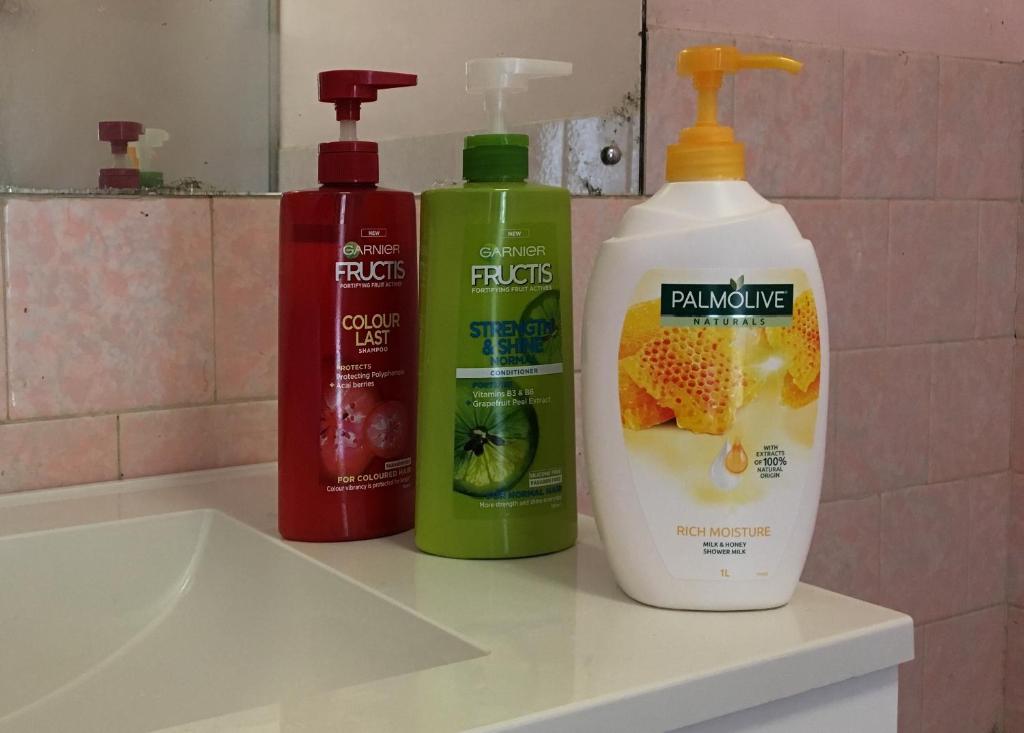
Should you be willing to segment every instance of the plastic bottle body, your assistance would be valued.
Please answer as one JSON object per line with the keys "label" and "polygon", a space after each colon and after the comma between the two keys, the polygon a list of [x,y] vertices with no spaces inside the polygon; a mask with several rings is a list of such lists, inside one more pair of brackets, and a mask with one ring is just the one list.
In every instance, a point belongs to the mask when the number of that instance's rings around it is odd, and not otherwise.
{"label": "plastic bottle body", "polygon": [[318,190],[287,193],[282,198],[280,228],[279,381],[279,530],[286,539],[304,541],[338,541],[363,539],[397,533],[412,528],[414,506],[417,345],[417,269],[414,195],[368,186],[325,186]]}
{"label": "plastic bottle body", "polygon": [[[667,184],[653,199],[629,210],[617,236],[602,245],[588,290],[583,333],[583,431],[590,486],[597,520],[618,582],[627,594],[649,605],[694,610],[738,610],[776,607],[789,601],[802,571],[816,518],[824,459],[829,371],[827,318],[820,270],[811,244],[802,238],[785,209],[761,199],[744,181]],[[801,352],[800,332],[785,316],[809,317],[799,311],[815,311],[817,329]],[[635,323],[650,312],[649,334],[638,338]],[[722,318],[722,304],[734,299],[735,317]],[[813,381],[794,392],[792,372]],[[798,357],[814,365],[815,372],[797,369]],[[701,406],[705,394],[725,412]],[[695,311],[703,306],[719,310],[713,317]],[[757,308],[787,304],[777,312]]]}
{"label": "plastic bottle body", "polygon": [[416,541],[420,549],[433,554],[465,558],[501,558],[545,554],[573,546],[576,538],[576,522],[570,222],[568,193],[562,189],[523,183],[471,183],[459,188],[434,190],[423,193],[421,219],[421,338]]}

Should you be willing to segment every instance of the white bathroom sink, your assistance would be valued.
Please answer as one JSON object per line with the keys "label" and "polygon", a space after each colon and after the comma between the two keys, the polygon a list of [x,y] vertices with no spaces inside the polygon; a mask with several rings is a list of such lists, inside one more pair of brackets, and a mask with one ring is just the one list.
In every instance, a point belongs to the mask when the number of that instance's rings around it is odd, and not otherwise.
{"label": "white bathroom sink", "polygon": [[482,656],[483,651],[357,583],[217,511],[202,510],[0,538],[0,731],[149,731]]}

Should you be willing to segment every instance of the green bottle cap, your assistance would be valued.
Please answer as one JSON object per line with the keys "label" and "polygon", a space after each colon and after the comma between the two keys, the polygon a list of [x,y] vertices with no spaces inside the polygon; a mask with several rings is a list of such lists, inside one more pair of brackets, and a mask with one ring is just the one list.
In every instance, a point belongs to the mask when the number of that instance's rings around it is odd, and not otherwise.
{"label": "green bottle cap", "polygon": [[163,173],[159,171],[140,171],[140,186],[143,188],[158,188],[163,187],[164,183]]}
{"label": "green bottle cap", "polygon": [[526,134],[494,133],[466,136],[463,154],[463,178],[468,181],[524,181],[528,175],[529,138]]}

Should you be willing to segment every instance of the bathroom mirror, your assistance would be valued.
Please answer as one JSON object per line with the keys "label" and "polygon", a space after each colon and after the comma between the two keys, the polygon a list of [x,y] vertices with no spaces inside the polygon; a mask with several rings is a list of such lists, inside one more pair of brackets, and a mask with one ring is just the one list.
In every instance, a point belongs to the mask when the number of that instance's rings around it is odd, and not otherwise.
{"label": "bathroom mirror", "polygon": [[[462,137],[486,126],[482,99],[465,94],[464,63],[467,58],[502,55],[561,59],[575,64],[572,78],[539,81],[509,104],[510,128],[531,135],[531,179],[566,186],[575,194],[623,194],[639,192],[640,77],[642,0],[200,0],[0,0],[0,192],[52,191],[82,193],[117,193],[98,188],[100,168],[140,167],[151,191],[166,194],[219,194],[270,192],[316,185],[316,145],[339,135],[332,108],[317,101],[316,72],[331,68],[373,68],[418,73],[418,87],[383,92],[378,103],[364,105],[358,137],[380,142],[382,184],[416,191],[460,179]],[[125,156],[115,159],[116,145],[97,139],[100,120],[138,121],[148,131],[141,142],[130,141]],[[147,170],[163,173],[163,182],[145,175]],[[119,127],[115,135],[133,135]]]}

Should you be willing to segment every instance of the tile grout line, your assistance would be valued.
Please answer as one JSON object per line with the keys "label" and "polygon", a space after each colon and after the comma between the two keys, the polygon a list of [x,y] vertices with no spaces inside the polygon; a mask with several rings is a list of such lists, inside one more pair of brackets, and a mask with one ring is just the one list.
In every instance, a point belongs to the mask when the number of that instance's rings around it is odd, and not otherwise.
{"label": "tile grout line", "polygon": [[877,507],[878,527],[877,540],[878,544],[877,553],[877,577],[878,581],[877,592],[877,601],[880,605],[884,601],[883,594],[883,543],[882,538],[884,526],[883,517],[883,495],[880,491],[877,496]]}
{"label": "tile grout line", "polygon": [[[837,191],[837,198],[841,199],[843,195],[844,183],[844,173],[845,163],[846,121],[845,88],[847,57],[847,51],[845,47],[840,47],[841,57],[839,86],[840,98],[840,129],[839,152],[839,177]],[[888,238],[888,226],[887,228],[887,240]]]}
{"label": "tile grout line", "polygon": [[[1017,203],[1024,202],[1024,153],[1021,158],[1018,162],[1018,190]],[[1015,64],[1018,68],[1018,86],[1024,82],[1024,62],[1019,62]],[[1022,119],[1018,129],[1018,137],[1024,142],[1024,115],[1022,115]],[[1024,151],[1024,144],[1022,144],[1022,154]]]}
{"label": "tile grout line", "polygon": [[[889,336],[890,278],[892,274],[892,230],[893,226],[892,207],[892,202],[886,199],[886,287],[885,320],[882,331],[882,340],[889,349]],[[882,560],[885,552],[882,536],[885,529],[885,519],[884,512],[886,503],[883,498],[883,492],[879,490],[879,538],[878,543],[879,565],[879,603],[885,602],[885,598],[883,594],[884,581]],[[843,129],[842,135],[846,134],[846,49],[843,49]],[[846,156],[841,148],[840,153],[840,194],[844,187],[844,168],[846,164]],[[925,478],[928,478],[928,452],[925,451]],[[839,429],[837,420],[837,434]]]}
{"label": "tile grout line", "polygon": [[[942,116],[942,87],[941,83],[942,71],[942,56],[936,58],[935,98],[936,104],[936,112],[934,122],[934,128],[936,133],[933,163],[933,175],[931,180],[932,190],[931,200],[939,200],[938,196],[939,156],[938,157],[940,143],[939,138],[939,122]],[[975,311],[975,325],[977,319]]]}
{"label": "tile grout line", "polygon": [[1019,436],[1020,429],[1018,412],[1016,405],[1018,400],[1018,376],[1020,365],[1020,351],[1018,341],[1015,336],[1011,343],[1010,370],[1010,388],[1008,398],[1010,409],[1010,422],[1008,440],[1008,455],[1011,477],[1014,472],[1015,466],[1014,456],[1016,441]]}
{"label": "tile grout line", "polygon": [[925,455],[925,474],[926,482],[932,481],[932,439],[934,408],[934,399],[936,375],[936,369],[935,367],[937,344],[930,344],[928,352],[928,381],[929,387],[927,421],[927,447]]}
{"label": "tile grout line", "polygon": [[[1007,604],[1001,601],[974,608],[971,608],[958,613],[949,614],[924,622],[918,625],[915,621],[915,633],[919,630],[924,630],[925,628],[964,617],[991,611],[1000,608],[1004,608]],[[925,655],[924,650],[922,650],[922,659]]]}
{"label": "tile grout line", "polygon": [[999,469],[1001,470],[988,471],[965,476],[937,481],[928,481],[889,488],[870,493],[826,499],[821,501],[821,505],[843,502],[863,501],[876,496],[882,496],[893,495],[905,492],[967,481],[999,477],[1005,474],[1012,475],[1013,471],[1009,469]]}
{"label": "tile grout line", "polygon": [[885,317],[884,340],[886,348],[896,346],[892,343],[892,335],[890,326],[892,299],[890,293],[891,289],[894,259],[893,250],[893,239],[892,234],[894,215],[892,200],[887,200],[885,216],[886,222],[885,291]]}
{"label": "tile grout line", "polygon": [[223,407],[252,404],[277,403],[277,396],[255,396],[225,399],[217,402],[181,403],[159,406],[154,405],[149,406],[79,413],[64,415],[50,415],[12,420],[5,423],[7,425],[18,425],[84,419],[92,419],[113,416],[121,417],[128,415],[196,409]]}
{"label": "tile grout line", "polygon": [[648,0],[642,0],[641,10],[640,51],[639,67],[640,77],[640,88],[638,138],[637,150],[638,162],[637,191],[641,194],[646,190],[645,177],[647,175],[645,158],[647,145],[646,137],[647,127],[647,117],[645,101],[648,93],[647,82],[648,63],[647,62],[650,46],[648,19]]}
{"label": "tile grout line", "polygon": [[874,345],[856,346],[848,348],[835,348],[829,350],[833,354],[846,353],[867,353],[890,349],[901,349],[921,347],[942,346],[970,344],[977,342],[1012,341],[1016,340],[1012,333],[976,337],[972,336],[959,338],[920,341]]}
{"label": "tile grout line", "polygon": [[980,325],[979,318],[979,302],[981,291],[982,268],[981,263],[981,202],[975,202],[976,207],[975,236],[975,247],[976,251],[975,262],[976,271],[975,276],[975,305],[973,315],[973,333],[975,339],[979,338]]}
{"label": "tile grout line", "polygon": [[120,414],[115,414],[115,436],[116,440],[115,445],[116,464],[117,480],[121,480],[124,478],[122,470],[121,452],[122,444],[122,437],[121,418]]}
{"label": "tile grout line", "polygon": [[0,415],[0,420],[7,422],[10,418],[10,401],[11,385],[10,362],[10,330],[7,324],[7,317],[10,309],[8,300],[9,264],[9,259],[7,251],[7,221],[8,201],[4,198],[0,203],[0,276],[0,328],[2,326],[4,366],[3,374],[4,378],[3,411]]}
{"label": "tile grout line", "polygon": [[214,212],[215,206],[214,197],[209,197],[209,255],[210,259],[211,291],[210,305],[211,309],[211,331],[212,375],[213,382],[212,399],[215,404],[218,399],[217,360],[217,326],[216,289],[215,244],[215,231]]}
{"label": "tile grout line", "polygon": [[890,334],[889,314],[891,306],[890,283],[891,268],[892,264],[891,259],[891,254],[892,238],[891,234],[892,224],[891,200],[885,200],[885,205],[886,239],[885,243],[886,261],[886,267],[884,305],[885,311],[883,326],[883,342],[889,346]]}
{"label": "tile grout line", "polygon": [[964,596],[965,601],[968,605],[971,600],[970,590],[974,571],[972,567],[971,552],[974,541],[973,535],[974,523],[976,517],[975,496],[978,488],[975,484],[975,481],[972,476],[966,488],[968,516],[967,523],[967,545],[965,549],[966,560],[965,582],[961,591]]}

